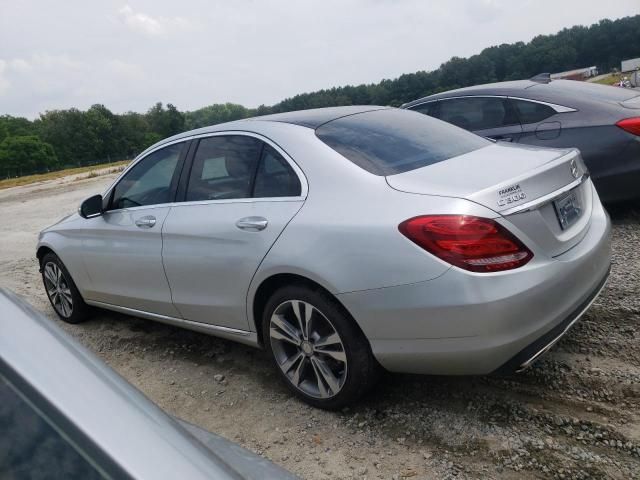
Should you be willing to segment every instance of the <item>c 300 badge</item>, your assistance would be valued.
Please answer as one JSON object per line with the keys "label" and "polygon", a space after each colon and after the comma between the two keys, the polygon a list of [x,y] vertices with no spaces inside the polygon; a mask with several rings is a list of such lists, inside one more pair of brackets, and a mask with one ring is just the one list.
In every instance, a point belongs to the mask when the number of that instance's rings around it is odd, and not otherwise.
{"label": "c 300 badge", "polygon": [[519,184],[517,184],[504,188],[498,191],[499,197],[500,197],[497,203],[499,207],[503,207],[503,206],[518,202],[526,198],[526,194],[522,190]]}

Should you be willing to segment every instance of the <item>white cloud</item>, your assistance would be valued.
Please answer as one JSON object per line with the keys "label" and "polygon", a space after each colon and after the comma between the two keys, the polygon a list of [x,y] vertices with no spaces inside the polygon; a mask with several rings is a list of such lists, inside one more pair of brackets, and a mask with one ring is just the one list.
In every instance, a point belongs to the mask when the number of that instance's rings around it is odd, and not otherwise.
{"label": "white cloud", "polygon": [[37,0],[26,2],[0,0],[0,114],[24,115],[31,118],[48,109],[85,108],[100,102],[115,112],[145,111],[157,101],[169,102],[184,110],[227,101],[254,107],[261,104],[272,104],[296,94],[339,85],[379,82],[382,78],[394,78],[404,73],[434,69],[453,56],[470,56],[491,45],[529,40],[540,34],[549,34],[576,24],[588,25],[603,18],[616,18],[640,13],[639,0],[608,0],[604,2],[564,0],[560,9],[557,0],[467,0],[429,3],[423,0],[187,0],[106,0],[99,2],[83,0],[64,0],[65,15],[59,16],[60,2]]}
{"label": "white cloud", "polygon": [[5,73],[7,65],[7,61],[0,59],[0,96],[4,94],[8,90],[10,86],[10,82],[9,81],[6,77],[6,73]]}
{"label": "white cloud", "polygon": [[156,17],[140,12],[136,12],[127,4],[118,10],[118,15],[121,21],[129,28],[135,32],[150,36],[155,36],[164,35],[172,31],[191,29],[191,23],[184,18],[179,16],[173,17],[164,17],[160,16]]}
{"label": "white cloud", "polygon": [[19,58],[15,58],[17,59],[12,59],[8,64],[11,70],[13,70],[19,72],[26,72],[30,70],[31,70],[31,65],[26,60]]}

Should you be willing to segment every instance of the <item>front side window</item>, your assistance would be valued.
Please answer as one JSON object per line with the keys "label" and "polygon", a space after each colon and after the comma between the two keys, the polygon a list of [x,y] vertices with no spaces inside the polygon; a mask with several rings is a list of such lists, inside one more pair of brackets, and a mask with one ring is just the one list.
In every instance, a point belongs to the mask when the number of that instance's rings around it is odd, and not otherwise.
{"label": "front side window", "polygon": [[488,146],[491,142],[481,137],[425,115],[407,110],[393,109],[383,109],[342,117],[324,124],[316,129],[317,137],[344,157],[372,174],[383,176],[401,173],[434,164]]}
{"label": "front side window", "polygon": [[512,99],[512,102],[515,107],[522,124],[538,123],[556,114],[556,111],[550,106],[534,102]]}
{"label": "front side window", "polygon": [[467,130],[474,131],[483,130],[518,124],[518,120],[505,99],[492,97],[468,97],[466,98],[460,98],[443,100],[440,102],[438,118],[442,120]]}
{"label": "front side window", "polygon": [[85,479],[89,480],[106,478],[79,448],[62,435],[43,414],[33,408],[15,388],[0,375],[0,478],[7,479]]}
{"label": "front side window", "polygon": [[167,203],[172,202],[172,182],[184,143],[180,143],[163,148],[152,153],[140,161],[125,174],[115,187],[111,204],[111,209],[117,209]]}

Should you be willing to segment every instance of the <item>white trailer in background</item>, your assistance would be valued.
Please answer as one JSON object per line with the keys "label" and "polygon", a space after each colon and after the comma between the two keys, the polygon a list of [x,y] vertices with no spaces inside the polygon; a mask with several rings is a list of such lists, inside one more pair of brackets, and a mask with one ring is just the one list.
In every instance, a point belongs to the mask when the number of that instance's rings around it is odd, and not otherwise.
{"label": "white trailer in background", "polygon": [[598,75],[598,71],[596,66],[590,66],[592,67],[587,67],[568,71],[551,74],[550,77],[552,79],[561,79],[580,80],[584,80],[592,77]]}
{"label": "white trailer in background", "polygon": [[620,71],[623,73],[631,72],[636,70],[640,68],[640,57],[638,58],[623,60],[621,63],[621,67]]}

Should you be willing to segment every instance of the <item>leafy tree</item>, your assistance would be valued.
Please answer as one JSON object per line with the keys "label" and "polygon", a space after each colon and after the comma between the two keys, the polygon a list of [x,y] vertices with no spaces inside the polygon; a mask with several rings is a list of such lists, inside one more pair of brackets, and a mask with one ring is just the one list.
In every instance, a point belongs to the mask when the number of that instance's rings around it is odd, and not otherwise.
{"label": "leafy tree", "polygon": [[2,168],[2,172],[6,177],[41,171],[45,171],[57,167],[57,159],[53,147],[49,144],[42,141],[36,136],[12,136],[4,139],[0,145],[0,165]]}
{"label": "leafy tree", "polygon": [[171,104],[167,104],[166,110],[162,103],[158,102],[148,111],[146,115],[151,131],[158,133],[162,137],[168,137],[184,131],[185,121],[185,117],[183,113],[179,112],[175,106]]}
{"label": "leafy tree", "polygon": [[0,175],[28,174],[43,169],[86,164],[133,157],[155,142],[186,130],[254,116],[302,109],[361,104],[398,106],[406,102],[437,92],[478,84],[526,78],[544,72],[555,72],[596,65],[602,73],[619,66],[621,60],[640,56],[640,15],[614,20],[603,20],[590,26],[578,26],[564,29],[553,35],[539,35],[527,43],[521,42],[491,46],[468,58],[453,57],[435,70],[403,74],[394,79],[384,79],[377,83],[334,87],[293,96],[271,106],[261,105],[254,109],[231,103],[212,104],[191,112],[180,112],[174,105],[158,102],[145,113],[128,112],[116,115],[103,105],[97,104],[84,111],[76,109],[46,111],[36,121],[5,115],[0,117]]}

